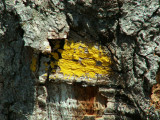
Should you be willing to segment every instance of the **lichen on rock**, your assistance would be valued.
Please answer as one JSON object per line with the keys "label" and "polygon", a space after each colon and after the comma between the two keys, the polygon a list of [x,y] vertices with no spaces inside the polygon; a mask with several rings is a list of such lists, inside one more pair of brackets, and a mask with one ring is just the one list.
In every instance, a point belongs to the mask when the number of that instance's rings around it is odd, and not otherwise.
{"label": "lichen on rock", "polygon": [[36,55],[34,55],[33,54],[32,59],[30,66],[31,71],[35,72],[37,68],[37,59],[38,59]]}

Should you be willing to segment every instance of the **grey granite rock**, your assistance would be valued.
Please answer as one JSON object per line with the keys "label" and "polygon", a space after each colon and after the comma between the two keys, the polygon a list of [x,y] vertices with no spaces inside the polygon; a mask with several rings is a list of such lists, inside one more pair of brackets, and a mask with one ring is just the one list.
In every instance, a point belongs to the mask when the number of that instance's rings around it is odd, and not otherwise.
{"label": "grey granite rock", "polygon": [[[77,119],[92,120],[90,119],[107,120],[136,120],[156,120],[160,119],[160,115],[159,111],[155,105],[151,106],[151,88],[160,81],[158,76],[160,59],[160,44],[159,33],[160,17],[159,0],[70,0],[1,0],[0,3],[0,97],[0,120],[57,120],[65,119],[66,120]],[[103,52],[108,54],[111,59],[111,74],[103,76],[97,74],[97,78],[93,79],[82,76],[78,78],[74,76],[68,77],[56,71],[60,71],[59,65],[53,68],[52,62],[57,60],[51,56],[53,53],[58,53],[59,60],[62,56],[58,49],[64,50],[65,38],[69,41],[82,39],[87,43],[94,43],[94,48],[99,49],[99,45],[103,46],[104,50]],[[96,65],[101,66],[102,62],[97,62]],[[81,62],[82,58],[77,61]],[[88,52],[86,48],[85,52]],[[94,61],[98,61],[96,58]],[[73,61],[76,62],[75,58]]]}

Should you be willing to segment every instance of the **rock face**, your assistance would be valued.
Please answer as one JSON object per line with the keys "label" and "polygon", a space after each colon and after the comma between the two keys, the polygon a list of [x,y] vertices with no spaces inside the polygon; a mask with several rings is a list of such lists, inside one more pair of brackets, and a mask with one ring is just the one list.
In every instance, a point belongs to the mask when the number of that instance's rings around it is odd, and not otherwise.
{"label": "rock face", "polygon": [[1,0],[0,3],[0,97],[0,120],[91,120],[147,120],[156,120],[160,119],[160,70],[159,66],[160,60],[160,36],[159,32],[160,10],[158,0],[67,0]]}

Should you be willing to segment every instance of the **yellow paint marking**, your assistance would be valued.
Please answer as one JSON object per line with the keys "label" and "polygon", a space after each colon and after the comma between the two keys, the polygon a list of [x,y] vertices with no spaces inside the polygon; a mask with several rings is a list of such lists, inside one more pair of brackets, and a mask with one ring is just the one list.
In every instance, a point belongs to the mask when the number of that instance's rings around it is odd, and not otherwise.
{"label": "yellow paint marking", "polygon": [[[104,51],[100,46],[99,49],[98,49],[92,45],[87,45],[84,43],[80,42],[76,42],[65,40],[64,49],[61,55],[62,55],[62,58],[58,60],[58,65],[62,71],[59,71],[65,75],[70,76],[76,76],[78,77],[85,76],[93,78],[95,78],[97,74],[106,75],[104,74],[109,74],[110,69],[109,66],[111,63],[110,59],[107,55],[107,54],[102,52]],[[97,65],[97,63],[102,63],[99,65]]]}
{"label": "yellow paint marking", "polygon": [[[63,74],[64,76],[66,77],[63,77],[68,79],[72,77],[75,77],[75,80],[77,77],[81,77],[96,78],[97,76],[97,74],[99,74],[103,76],[110,73],[111,70],[110,69],[111,62],[110,57],[107,56],[107,54],[103,48],[95,43],[90,43],[79,41],[77,42],[73,41],[65,40],[64,47],[59,49],[60,45],[55,45],[56,47],[57,52],[55,52],[55,51],[50,54],[49,53],[50,58],[54,58],[56,60],[51,59],[50,64],[52,71],[52,72],[56,72],[57,66],[61,69],[60,70],[59,72]],[[59,58],[58,53],[61,54],[61,58]],[[47,67],[46,69],[47,71],[48,65],[49,64],[44,65]],[[57,42],[56,42],[57,44],[59,43]]]}

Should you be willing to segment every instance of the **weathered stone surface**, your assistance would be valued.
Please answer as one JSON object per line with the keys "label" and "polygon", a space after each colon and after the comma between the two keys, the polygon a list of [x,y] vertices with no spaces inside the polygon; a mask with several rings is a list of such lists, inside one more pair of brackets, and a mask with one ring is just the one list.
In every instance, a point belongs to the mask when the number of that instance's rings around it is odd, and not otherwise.
{"label": "weathered stone surface", "polygon": [[122,31],[128,35],[132,35],[137,34],[137,32],[141,30],[143,25],[146,22],[151,19],[153,15],[157,10],[158,8],[159,10],[159,4],[158,0],[148,0],[142,1],[138,0],[132,1],[126,0],[125,2],[124,0],[122,7],[120,8],[122,12],[122,16],[123,14],[125,15],[121,18],[120,19],[120,24]]}
{"label": "weathered stone surface", "polygon": [[1,0],[0,3],[0,96],[0,120],[40,120],[44,119],[48,120],[59,120],[63,119],[68,120],[74,119],[78,120],[92,120],[90,119],[105,120],[123,119],[130,120],[156,120],[160,119],[159,106],[159,88],[160,79],[159,75],[160,51],[160,36],[159,31],[160,17],[159,0],[79,0]]}

